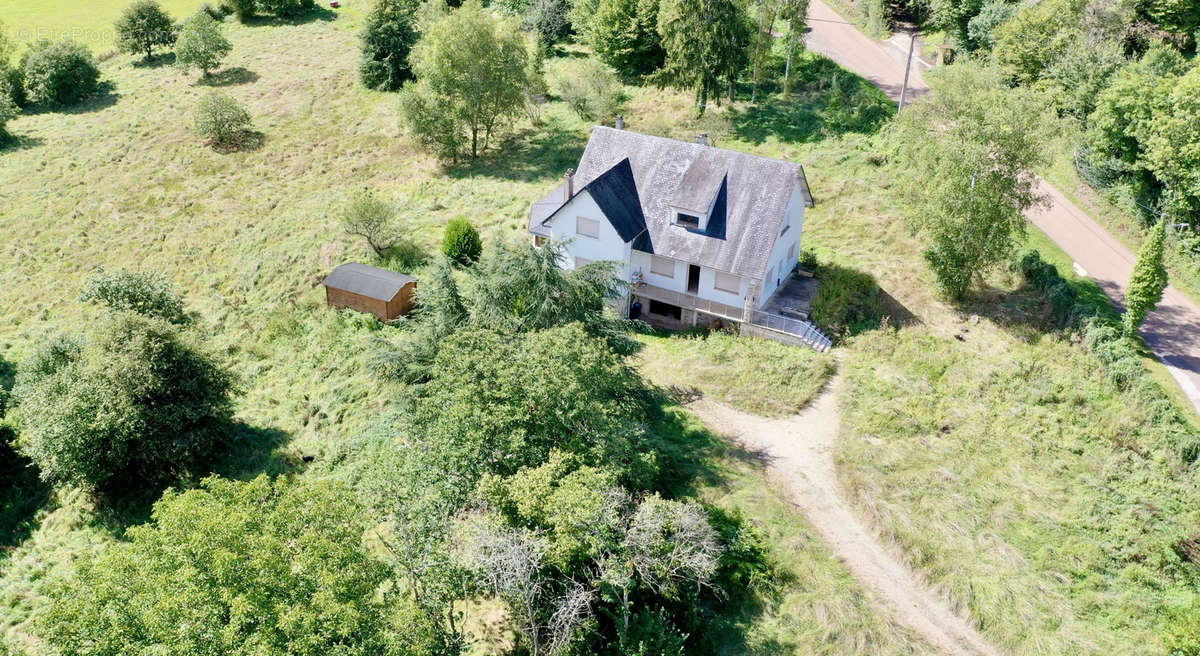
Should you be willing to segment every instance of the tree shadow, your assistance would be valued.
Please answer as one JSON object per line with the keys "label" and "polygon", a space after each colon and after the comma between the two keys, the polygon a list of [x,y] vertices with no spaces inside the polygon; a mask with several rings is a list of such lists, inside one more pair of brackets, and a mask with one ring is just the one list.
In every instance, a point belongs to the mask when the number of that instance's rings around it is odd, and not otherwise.
{"label": "tree shadow", "polygon": [[0,153],[32,149],[44,145],[44,139],[38,137],[34,137],[18,134],[10,134],[0,139]]}
{"label": "tree shadow", "polygon": [[281,452],[280,448],[288,443],[290,435],[279,429],[258,427],[234,420],[219,429],[223,437],[221,444],[207,457],[195,463],[180,475],[179,479],[120,493],[112,493],[95,497],[95,505],[92,523],[116,535],[122,534],[128,527],[149,521],[154,505],[168,488],[189,489],[197,487],[203,479],[211,475],[217,475],[224,478],[247,481],[263,473],[273,477],[302,469],[305,461],[300,457]]}
{"label": "tree shadow", "polygon": [[811,320],[832,338],[837,339],[853,336],[881,328],[885,325],[902,326],[919,324],[920,320],[896,298],[883,290],[872,274],[836,263],[821,262],[817,268],[818,289],[813,299],[811,309]]}
{"label": "tree shadow", "polygon": [[115,85],[110,82],[105,81],[100,83],[96,93],[72,105],[62,105],[50,103],[41,103],[32,105],[24,111],[31,115],[54,113],[75,115],[99,111],[115,105],[121,96],[116,91]]}
{"label": "tree shadow", "polygon": [[243,130],[226,140],[220,141],[209,141],[208,145],[216,152],[223,154],[230,154],[240,152],[252,152],[260,150],[266,143],[266,135],[260,131],[252,130]]}
{"label": "tree shadow", "polygon": [[212,87],[221,87],[241,85],[256,82],[259,78],[258,74],[243,67],[231,67],[209,75],[201,77],[196,83],[198,85]]}
{"label": "tree shadow", "polygon": [[485,151],[477,159],[447,166],[444,173],[453,178],[467,178],[479,176],[526,182],[543,180],[562,176],[568,168],[576,166],[586,145],[585,136],[563,125],[559,120],[551,118],[542,126],[526,129],[504,142],[498,149]]}
{"label": "tree shadow", "polygon": [[743,110],[731,110],[730,117],[734,132],[741,139],[758,144],[772,137],[783,143],[810,143],[850,133],[874,134],[887,122],[895,111],[895,105],[867,80],[844,69],[828,59],[814,55],[800,57],[794,69],[795,78],[791,95],[781,97],[777,86],[760,85],[761,101]]}
{"label": "tree shadow", "polygon": [[381,267],[405,273],[410,273],[425,265],[430,260],[430,254],[419,244],[410,238],[404,238],[386,249],[377,257]]}
{"label": "tree shadow", "polygon": [[131,64],[136,68],[159,68],[174,65],[176,58],[174,51],[169,51],[156,54],[136,60]]}
{"label": "tree shadow", "polygon": [[16,433],[6,426],[0,425],[0,562],[6,559],[12,550],[29,537],[38,525],[38,512],[51,502],[51,488],[39,479],[37,470],[29,460],[15,450],[12,444],[16,437]]}
{"label": "tree shadow", "polygon": [[247,18],[244,24],[248,26],[265,26],[298,25],[318,21],[329,22],[337,20],[338,13],[329,8],[317,5],[310,10],[300,15],[293,17],[281,17],[266,15],[256,15]]}

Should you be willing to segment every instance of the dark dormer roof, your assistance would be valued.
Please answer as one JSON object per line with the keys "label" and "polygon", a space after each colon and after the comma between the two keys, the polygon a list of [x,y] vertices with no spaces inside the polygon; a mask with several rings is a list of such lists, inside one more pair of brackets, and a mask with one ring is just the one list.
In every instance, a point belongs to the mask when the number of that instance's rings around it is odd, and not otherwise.
{"label": "dark dormer roof", "polygon": [[357,263],[347,263],[337,267],[322,283],[326,286],[382,301],[392,301],[405,286],[418,280],[413,277],[392,271]]}
{"label": "dark dormer roof", "polygon": [[629,158],[625,158],[587,184],[584,188],[591,196],[624,241],[628,243],[640,234],[646,231],[646,224],[639,198]]}

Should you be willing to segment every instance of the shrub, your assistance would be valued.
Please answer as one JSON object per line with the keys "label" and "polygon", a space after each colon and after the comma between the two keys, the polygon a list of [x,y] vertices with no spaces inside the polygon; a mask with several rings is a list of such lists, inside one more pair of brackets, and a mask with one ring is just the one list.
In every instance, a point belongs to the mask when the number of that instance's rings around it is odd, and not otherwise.
{"label": "shrub", "polygon": [[384,91],[398,91],[405,81],[413,77],[408,59],[410,53],[418,38],[415,22],[415,4],[407,0],[377,0],[372,7],[361,35],[361,56],[359,72],[361,82],[367,88]]}
{"label": "shrub", "polygon": [[227,14],[233,14],[239,22],[244,23],[254,16],[256,12],[257,6],[256,0],[224,0],[221,5],[221,9]]}
{"label": "shrub", "polygon": [[92,325],[82,339],[56,341],[20,369],[13,393],[15,421],[21,432],[20,450],[39,467],[43,479],[56,485],[77,485],[101,494],[120,493],[168,480],[211,453],[230,414],[231,378],[225,370],[188,340],[176,327],[162,320],[119,311]]}
{"label": "shrub", "polygon": [[9,137],[6,126],[9,121],[15,118],[19,115],[19,109],[16,103],[11,96],[6,85],[0,83],[0,143]]}
{"label": "shrub", "polygon": [[468,219],[459,217],[449,221],[446,227],[442,247],[443,254],[452,262],[461,266],[469,266],[478,261],[482,252],[482,243],[478,232]]}
{"label": "shrub", "polygon": [[867,273],[831,264],[821,264],[818,268],[819,289],[811,308],[811,319],[833,337],[857,333],[878,326],[884,314],[878,285],[873,276]]}
{"label": "shrub", "polygon": [[195,129],[198,134],[214,145],[221,146],[235,145],[245,137],[251,126],[251,116],[233,97],[221,92],[213,91],[200,100],[195,113]]}
{"label": "shrub", "polygon": [[183,302],[169,278],[159,273],[119,270],[115,271],[102,271],[86,280],[80,301],[101,301],[112,311],[130,311],[146,316],[159,318],[172,323],[180,324],[186,321]]}
{"label": "shrub", "polygon": [[69,105],[77,103],[94,94],[98,90],[100,73],[90,52],[83,46],[73,41],[65,40],[55,42],[41,40],[31,46],[22,59],[24,86],[30,102],[58,105]]}
{"label": "shrub", "polygon": [[379,199],[368,190],[364,189],[355,194],[342,219],[343,227],[348,234],[363,237],[376,255],[381,255],[399,239],[400,231],[395,221],[396,211],[394,206]]}
{"label": "shrub", "polygon": [[588,59],[578,64],[568,61],[559,61],[551,70],[549,78],[551,90],[573,109],[580,117],[586,120],[607,123],[611,122],[620,111],[626,99],[624,89],[613,70],[604,64],[594,59]]}
{"label": "shrub", "polygon": [[798,263],[800,268],[806,271],[815,273],[818,266],[818,259],[816,253],[811,249],[805,248],[800,251]]}
{"label": "shrub", "polygon": [[129,528],[123,540],[86,555],[70,573],[51,580],[52,601],[37,621],[38,635],[58,653],[81,655],[149,653],[318,656],[332,654],[355,656],[412,653],[395,644],[390,597],[379,592],[388,579],[389,567],[365,548],[362,538],[369,525],[353,493],[337,482],[260,476],[246,483],[209,477],[200,489],[167,492],[153,507],[153,522]]}
{"label": "shrub", "polygon": [[29,100],[25,87],[25,78],[24,69],[18,66],[15,66],[6,70],[0,71],[0,87],[4,87],[7,94],[18,108],[24,108],[29,104]]}
{"label": "shrub", "polygon": [[169,46],[175,42],[175,29],[172,19],[155,0],[137,0],[126,9],[116,25],[118,46],[121,50],[132,54],[144,52],[147,59],[151,57],[154,46]]}
{"label": "shrub", "polygon": [[198,67],[206,78],[213,69],[217,68],[232,49],[230,42],[224,37],[220,25],[208,14],[202,11],[194,14],[184,22],[175,45],[176,66],[186,72]]}
{"label": "shrub", "polygon": [[257,5],[259,10],[264,13],[276,16],[280,18],[291,20],[299,18],[312,11],[316,8],[316,4],[314,0],[258,0]]}

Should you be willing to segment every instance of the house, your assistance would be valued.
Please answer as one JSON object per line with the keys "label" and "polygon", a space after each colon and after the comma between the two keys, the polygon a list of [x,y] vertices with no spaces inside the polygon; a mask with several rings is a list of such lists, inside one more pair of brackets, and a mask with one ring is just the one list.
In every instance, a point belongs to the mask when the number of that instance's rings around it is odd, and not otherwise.
{"label": "house", "polygon": [[564,268],[576,268],[597,260],[615,260],[632,287],[622,306],[631,316],[668,329],[722,323],[737,325],[742,332],[826,349],[829,341],[807,322],[807,307],[794,311],[775,302],[790,283],[798,260],[805,212],[813,203],[803,169],[799,164],[717,148],[703,134],[694,142],[684,142],[601,126],[595,127],[576,170],[567,172],[565,182],[531,207],[529,229],[538,245],[551,238],[565,247]]}
{"label": "house", "polygon": [[337,308],[348,308],[374,315],[384,321],[390,321],[407,313],[412,308],[417,279],[407,275],[358,263],[346,263],[335,268],[323,282],[326,289],[327,305]]}

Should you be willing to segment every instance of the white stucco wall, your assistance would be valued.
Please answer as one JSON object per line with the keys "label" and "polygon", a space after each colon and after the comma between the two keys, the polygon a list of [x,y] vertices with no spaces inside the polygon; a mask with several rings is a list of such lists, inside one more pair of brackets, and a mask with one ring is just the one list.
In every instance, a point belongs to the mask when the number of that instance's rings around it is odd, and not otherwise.
{"label": "white stucco wall", "polygon": [[[604,215],[589,193],[585,190],[577,195],[552,218],[549,224],[553,239],[564,243],[568,261],[563,263],[564,268],[575,268],[576,257],[581,257],[591,261],[614,260],[623,263],[623,278],[629,280],[629,260],[630,246],[624,242],[616,230]],[[597,239],[576,234],[577,216],[593,220],[599,222],[599,235]]]}
{"label": "white stucco wall", "polygon": [[[801,237],[806,207],[799,185],[795,185],[792,192],[786,214],[788,229],[784,234],[778,236],[767,264],[766,273],[759,292],[758,307],[762,307],[785,279],[780,273],[779,264],[784,263],[784,274],[790,273],[797,263],[802,241]],[[789,260],[788,251],[794,245],[793,255]]]}
{"label": "white stucco wall", "polygon": [[[670,290],[687,293],[689,263],[681,260],[671,260],[674,264],[674,275],[671,279],[651,272],[651,255],[637,250],[632,251],[631,269],[633,273],[641,272],[644,281],[648,284]],[[708,267],[701,267],[697,295],[703,298],[731,305],[743,305],[750,288],[750,281],[745,278],[739,278],[739,291],[735,294],[716,289],[715,284],[716,275],[714,270]]]}

